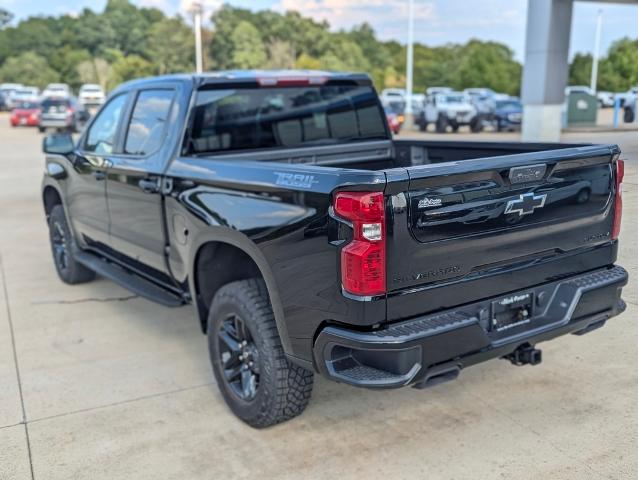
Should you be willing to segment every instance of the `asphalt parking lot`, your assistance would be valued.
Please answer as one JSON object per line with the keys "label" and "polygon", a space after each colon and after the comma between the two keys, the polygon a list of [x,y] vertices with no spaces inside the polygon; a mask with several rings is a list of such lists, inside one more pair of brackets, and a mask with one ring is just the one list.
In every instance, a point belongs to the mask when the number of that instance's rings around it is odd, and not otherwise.
{"label": "asphalt parking lot", "polygon": [[[638,470],[638,322],[638,287],[633,277],[624,293],[629,309],[600,330],[582,337],[567,336],[541,346],[545,361],[537,367],[515,367],[498,359],[463,371],[458,381],[427,390],[365,391],[317,378],[310,407],[296,420],[262,431],[253,430],[229,413],[214,383],[205,342],[191,308],[169,309],[136,297],[106,279],[71,288],[58,280],[51,260],[39,189],[43,165],[40,134],[30,129],[10,129],[6,114],[0,117],[0,480],[44,479],[351,478],[409,478],[450,479],[537,478],[560,479],[636,478]],[[638,132],[569,134],[563,140],[619,143],[628,162],[624,188],[624,215],[620,264],[638,276]],[[518,139],[517,134],[447,135],[446,139]]]}

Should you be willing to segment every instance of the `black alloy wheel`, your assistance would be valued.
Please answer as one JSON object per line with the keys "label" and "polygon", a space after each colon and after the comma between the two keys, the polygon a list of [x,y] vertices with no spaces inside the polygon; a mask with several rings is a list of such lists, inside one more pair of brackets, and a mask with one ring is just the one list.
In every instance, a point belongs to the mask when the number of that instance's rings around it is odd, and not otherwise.
{"label": "black alloy wheel", "polygon": [[51,242],[53,253],[54,261],[60,272],[68,272],[69,262],[69,252],[68,245],[63,226],[61,225],[59,221],[53,221],[51,227]]}
{"label": "black alloy wheel", "polygon": [[259,386],[260,369],[259,354],[250,332],[244,321],[235,314],[231,314],[223,320],[218,332],[219,352],[225,380],[233,393],[242,400],[248,402],[254,399],[257,394]]}

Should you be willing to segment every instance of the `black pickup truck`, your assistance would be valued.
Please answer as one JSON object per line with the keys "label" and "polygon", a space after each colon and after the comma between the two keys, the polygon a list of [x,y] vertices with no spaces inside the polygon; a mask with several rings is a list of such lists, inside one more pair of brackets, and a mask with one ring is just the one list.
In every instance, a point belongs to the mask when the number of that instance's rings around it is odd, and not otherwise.
{"label": "black pickup truck", "polygon": [[237,416],[254,427],[265,427],[301,414],[310,398],[315,372],[339,382],[365,387],[390,388],[411,385],[422,389],[456,377],[462,368],[493,358],[505,358],[518,365],[540,363],[538,343],[569,333],[589,333],[626,308],[620,294],[628,273],[615,264],[621,218],[623,165],[616,145],[583,145],[392,140],[378,97],[367,75],[346,73],[232,71],[208,74],[167,76],[129,82],[116,89],[76,142],[67,133],[45,137],[46,168],[42,193],[56,270],[63,281],[70,284],[92,280],[97,272],[142,296],[174,308],[192,302],[203,331],[208,335],[213,371],[226,402]]}

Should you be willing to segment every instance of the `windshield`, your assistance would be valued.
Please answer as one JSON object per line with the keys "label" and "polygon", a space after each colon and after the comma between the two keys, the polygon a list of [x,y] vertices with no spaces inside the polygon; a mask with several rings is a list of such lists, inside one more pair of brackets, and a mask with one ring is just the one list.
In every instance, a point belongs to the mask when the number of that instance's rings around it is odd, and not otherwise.
{"label": "windshield", "polygon": [[65,108],[69,106],[69,102],[68,100],[60,99],[45,99],[42,103],[42,109],[45,110],[57,109],[61,107]]}
{"label": "windshield", "polygon": [[192,125],[189,141],[189,150],[194,153],[201,153],[268,148],[278,148],[334,144],[375,139],[387,139],[383,112],[372,87],[352,85],[221,89],[199,91],[192,115]]}
{"label": "windshield", "polygon": [[15,108],[20,109],[35,109],[39,108],[39,104],[36,102],[31,102],[25,101],[23,102],[18,102]]}
{"label": "windshield", "polygon": [[496,108],[501,109],[521,109],[522,107],[520,102],[511,100],[507,100],[505,101],[497,101],[496,104]]}
{"label": "windshield", "polygon": [[445,95],[443,98],[443,102],[446,103],[466,103],[466,97],[462,95]]}

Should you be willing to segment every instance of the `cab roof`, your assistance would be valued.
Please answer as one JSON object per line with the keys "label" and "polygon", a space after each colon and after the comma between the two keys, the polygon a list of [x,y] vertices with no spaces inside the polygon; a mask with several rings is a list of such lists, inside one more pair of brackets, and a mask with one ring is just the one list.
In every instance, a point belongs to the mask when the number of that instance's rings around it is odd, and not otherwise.
{"label": "cab roof", "polygon": [[346,81],[362,85],[372,85],[370,77],[366,73],[324,71],[316,70],[223,70],[225,71],[206,72],[199,74],[195,73],[185,74],[174,74],[138,79],[122,84],[128,87],[140,87],[145,84],[150,84],[171,81],[191,82],[197,88],[206,85],[250,83],[256,83],[262,86],[291,85],[295,83],[315,85],[322,84],[327,82]]}

